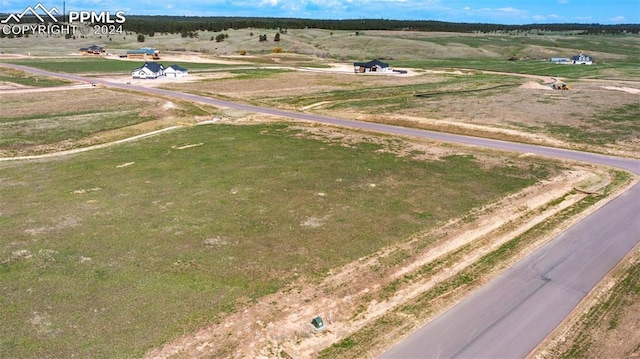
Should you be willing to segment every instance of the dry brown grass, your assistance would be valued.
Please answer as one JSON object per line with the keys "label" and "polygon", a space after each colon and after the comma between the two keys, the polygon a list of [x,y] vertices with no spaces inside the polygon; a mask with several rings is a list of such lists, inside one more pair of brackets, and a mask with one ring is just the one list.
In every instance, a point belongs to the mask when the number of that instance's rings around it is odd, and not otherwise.
{"label": "dry brown grass", "polygon": [[[510,140],[571,148],[579,148],[629,156],[640,153],[640,143],[634,135],[633,124],[628,123],[630,136],[602,144],[586,143],[597,140],[598,133],[610,130],[593,119],[599,119],[602,114],[637,102],[637,94],[608,89],[604,86],[629,87],[629,82],[610,80],[585,80],[571,82],[572,91],[554,91],[518,85],[531,79],[480,73],[476,71],[422,71],[416,76],[365,76],[346,73],[287,71],[263,76],[258,80],[242,75],[199,82],[165,85],[170,89],[225,97],[271,107],[320,113],[331,116],[395,124]],[[555,130],[560,127],[586,132],[588,136],[582,144],[571,137],[572,133],[560,133]],[[512,86],[474,92],[465,92],[478,88],[489,88],[511,82]],[[434,96],[418,97],[413,95],[433,92]]]}
{"label": "dry brown grass", "polygon": [[92,88],[84,90],[64,91],[56,91],[37,93],[15,93],[2,95],[3,109],[3,117],[14,117],[41,116],[45,115],[52,116],[76,112],[95,111],[107,111],[117,109],[144,109],[143,111],[157,112],[165,101],[157,98],[137,96],[127,96],[120,92],[101,88]]}

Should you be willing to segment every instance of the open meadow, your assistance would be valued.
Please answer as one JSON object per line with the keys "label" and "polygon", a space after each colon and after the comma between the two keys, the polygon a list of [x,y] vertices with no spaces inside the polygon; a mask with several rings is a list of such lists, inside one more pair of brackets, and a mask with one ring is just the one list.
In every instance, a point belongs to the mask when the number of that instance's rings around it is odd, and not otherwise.
{"label": "open meadow", "polygon": [[103,143],[140,134],[173,125],[180,121],[191,122],[198,116],[209,116],[214,110],[179,101],[174,102],[156,98],[136,96],[128,96],[122,92],[88,86],[82,86],[75,88],[63,88],[59,91],[33,92],[15,92],[2,95],[4,111],[0,115],[0,157],[9,156],[43,154]]}
{"label": "open meadow", "polygon": [[251,301],[281,289],[301,275],[312,283],[333,269],[389,246],[406,241],[414,234],[446,222],[557,173],[561,169],[555,164],[513,159],[482,166],[472,152],[458,150],[437,160],[417,160],[386,152],[403,147],[403,143],[391,138],[374,143],[363,142],[344,147],[339,139],[314,140],[287,124],[244,126],[211,125],[191,127],[129,144],[49,161],[1,164],[2,278],[2,357],[135,356],[181,333],[187,333],[238,310]]}
{"label": "open meadow", "polygon": [[[0,67],[0,159],[28,155],[50,155],[37,159],[0,162],[0,357],[297,357],[348,358],[374,356],[391,343],[444,310],[636,180],[621,171],[535,157],[303,123],[84,83],[72,83]],[[471,34],[370,31],[286,30],[276,44],[273,29],[228,30],[224,42],[212,41],[218,33],[201,32],[194,38],[158,33],[141,43],[132,32],[118,37],[0,39],[0,61],[123,83],[132,81],[131,70],[142,62],[121,60],[117,55],[142,46],[159,48],[163,65],[178,64],[190,70],[184,79],[138,80],[134,83],[266,107],[640,158],[640,45],[638,36],[581,36],[561,34]],[[352,62],[379,58],[407,74],[354,74]],[[548,57],[575,55],[583,50],[597,60],[594,66],[550,65]],[[108,47],[108,57],[79,56],[78,48],[96,44]],[[628,312],[606,319],[623,330],[631,328]],[[167,132],[127,143],[107,145],[111,142],[162,129]],[[318,334],[308,322],[321,314],[330,329]],[[101,144],[107,147],[59,157],[58,152]],[[551,91],[552,81],[569,83],[571,91]],[[260,34],[267,34],[269,41],[258,42]]]}

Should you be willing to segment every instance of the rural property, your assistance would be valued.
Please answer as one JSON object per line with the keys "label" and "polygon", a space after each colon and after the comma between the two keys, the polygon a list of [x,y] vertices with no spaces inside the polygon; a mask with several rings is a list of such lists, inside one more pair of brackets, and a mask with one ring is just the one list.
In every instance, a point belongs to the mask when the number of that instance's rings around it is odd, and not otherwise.
{"label": "rural property", "polygon": [[[640,37],[637,33],[597,34],[555,30],[474,31],[360,30],[293,27],[285,29],[229,28],[223,31],[196,30],[186,36],[165,30],[146,37],[130,30],[122,36],[37,36],[0,38],[0,320],[0,358],[195,358],[370,358],[384,355],[424,325],[437,325],[437,318],[500,279],[575,228],[639,192],[640,159]],[[608,224],[633,238],[592,286],[577,280],[575,302],[523,355],[535,358],[640,357],[640,284],[639,209],[637,201],[615,213],[622,223],[602,221],[585,237],[610,236]],[[587,255],[595,266],[609,264],[604,244]],[[567,253],[578,253],[592,244],[572,241]],[[540,268],[544,283],[562,281]]]}

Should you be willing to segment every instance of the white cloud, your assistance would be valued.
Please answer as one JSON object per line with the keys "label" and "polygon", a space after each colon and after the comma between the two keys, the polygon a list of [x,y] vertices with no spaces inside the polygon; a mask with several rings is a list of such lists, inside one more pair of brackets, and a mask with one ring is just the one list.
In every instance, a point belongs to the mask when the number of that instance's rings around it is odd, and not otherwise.
{"label": "white cloud", "polygon": [[520,14],[518,13],[523,13],[524,11],[516,9],[512,7],[506,7],[502,8],[498,8],[497,10],[501,12],[508,13],[515,13]]}
{"label": "white cloud", "polygon": [[566,17],[561,16],[556,14],[551,14],[549,15],[538,15],[532,16],[533,19],[538,22],[543,22],[547,21],[552,22],[558,22],[567,21]]}
{"label": "white cloud", "polygon": [[261,0],[260,5],[261,6],[269,6],[273,7],[278,5],[279,1],[277,0]]}
{"label": "white cloud", "polygon": [[617,23],[623,23],[627,22],[626,18],[623,16],[618,16],[608,19],[610,22]]}

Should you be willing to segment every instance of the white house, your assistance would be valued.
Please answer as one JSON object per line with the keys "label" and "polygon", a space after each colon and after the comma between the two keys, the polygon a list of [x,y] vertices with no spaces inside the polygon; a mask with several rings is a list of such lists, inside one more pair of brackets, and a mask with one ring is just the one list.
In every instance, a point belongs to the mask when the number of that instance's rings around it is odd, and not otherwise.
{"label": "white house", "polygon": [[168,67],[164,70],[164,73],[166,77],[182,77],[188,75],[188,70],[179,66],[174,64]]}
{"label": "white house", "polygon": [[591,57],[586,55],[582,53],[580,53],[580,54],[571,58],[556,58],[552,57],[551,62],[559,64],[584,64],[589,65],[593,64],[593,61]]}
{"label": "white house", "polygon": [[592,58],[582,53],[578,54],[580,55],[574,56],[572,58],[572,63],[575,64],[584,64],[589,65],[593,64]]}
{"label": "white house", "polygon": [[163,65],[155,62],[146,62],[143,66],[136,68],[132,71],[132,77],[135,79],[154,79],[164,75],[165,69]]}

